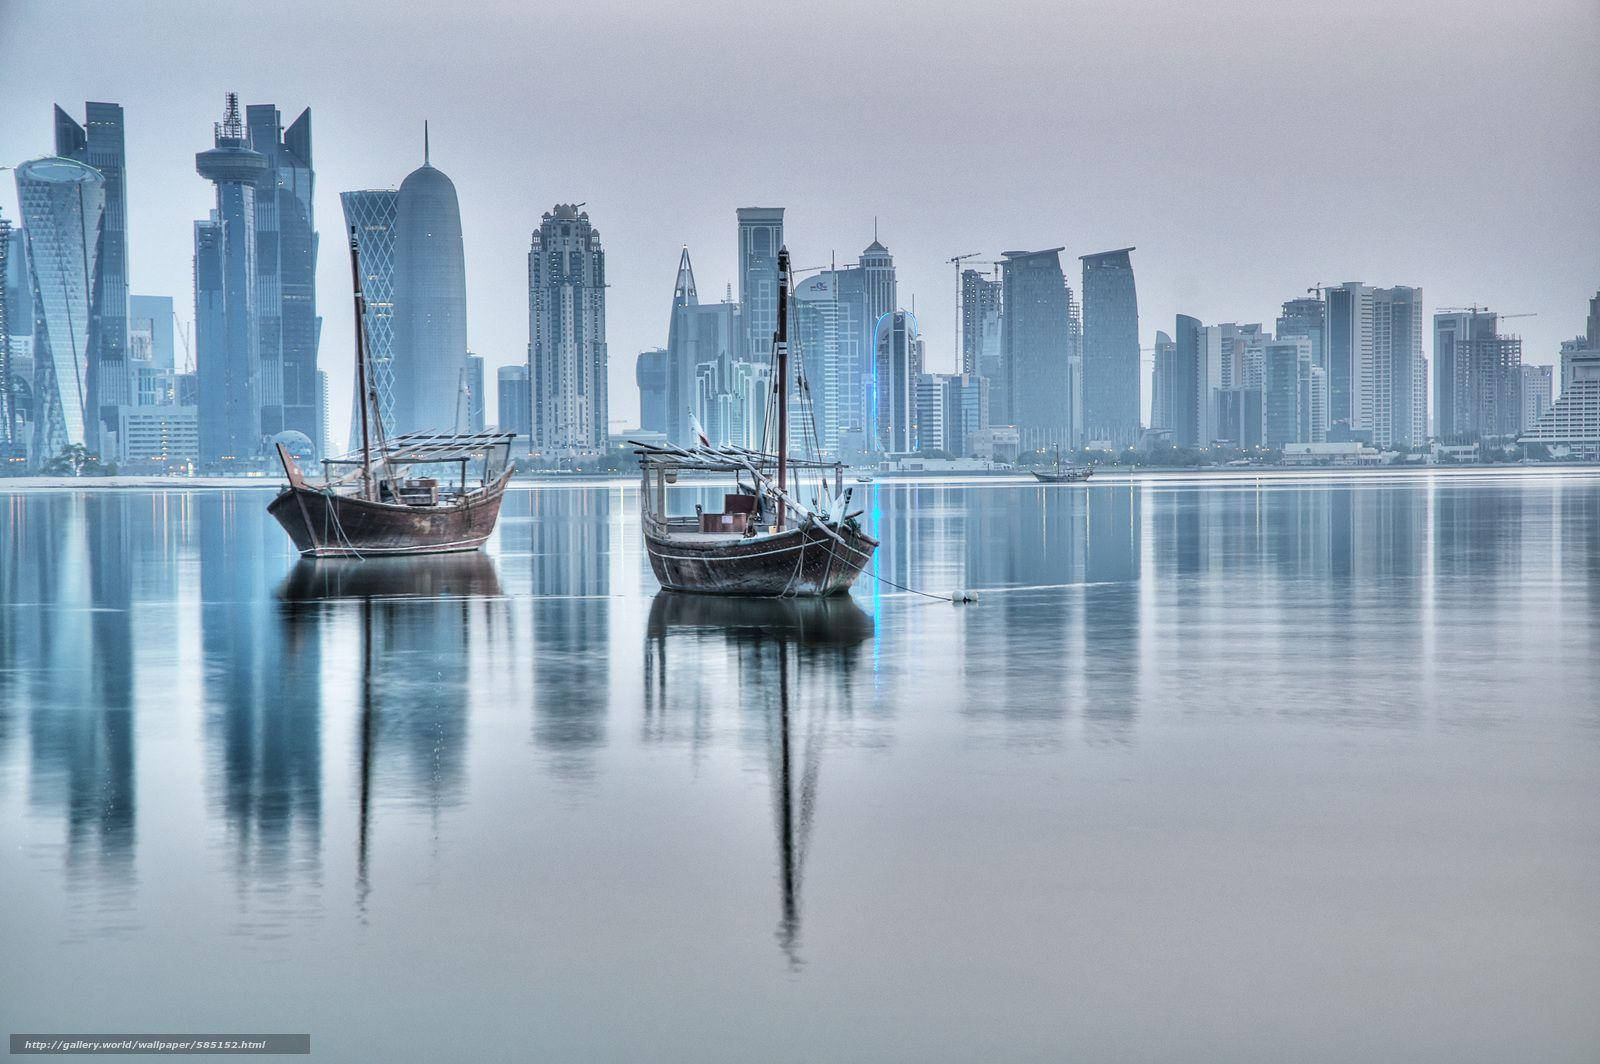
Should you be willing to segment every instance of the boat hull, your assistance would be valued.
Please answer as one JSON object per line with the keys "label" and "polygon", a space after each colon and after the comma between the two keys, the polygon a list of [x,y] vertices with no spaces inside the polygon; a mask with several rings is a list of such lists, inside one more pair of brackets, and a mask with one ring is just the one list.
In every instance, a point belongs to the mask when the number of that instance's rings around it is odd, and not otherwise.
{"label": "boat hull", "polygon": [[1034,478],[1045,483],[1075,483],[1087,481],[1092,474],[1090,470],[1062,473],[1053,473],[1037,471],[1033,471]]}
{"label": "boat hull", "polygon": [[282,525],[301,556],[319,558],[363,558],[445,553],[478,550],[494,530],[509,473],[487,488],[452,506],[418,507],[360,499],[294,484],[279,493],[267,510]]}
{"label": "boat hull", "polygon": [[704,537],[657,532],[647,527],[644,536],[653,571],[665,589],[706,594],[770,597],[796,596],[813,597],[847,592],[870,561],[878,542],[847,527],[840,530],[841,543],[814,526],[746,538]]}

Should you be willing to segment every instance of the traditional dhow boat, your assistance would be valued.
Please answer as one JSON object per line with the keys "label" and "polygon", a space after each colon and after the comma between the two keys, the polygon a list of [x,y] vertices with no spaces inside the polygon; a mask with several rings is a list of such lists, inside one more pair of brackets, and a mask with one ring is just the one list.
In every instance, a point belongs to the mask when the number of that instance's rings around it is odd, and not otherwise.
{"label": "traditional dhow boat", "polygon": [[505,487],[512,471],[510,451],[514,433],[431,434],[414,433],[387,440],[369,382],[365,354],[365,315],[358,252],[353,234],[351,247],[356,319],[356,361],[361,448],[349,455],[324,460],[321,483],[307,480],[283,444],[276,445],[289,485],[269,504],[268,511],[284,528],[302,556],[358,558],[468,551],[480,548],[495,528]]}
{"label": "traditional dhow boat", "polygon": [[[788,251],[780,248],[777,327],[774,339],[774,388],[776,403],[776,454],[708,443],[702,433],[700,446],[688,448],[634,442],[641,465],[641,521],[645,545],[657,579],[668,590],[747,596],[823,596],[846,592],[869,563],[879,543],[859,527],[860,511],[849,510],[854,489],[843,489],[841,463],[793,460],[789,454],[789,367],[787,329],[790,276]],[[700,504],[692,514],[672,515],[668,506],[668,488],[685,472],[734,475],[735,491],[725,494],[721,512],[710,512]],[[815,490],[807,504],[797,497],[801,473],[814,475]]]}
{"label": "traditional dhow boat", "polygon": [[1092,468],[1087,466],[1080,466],[1070,465],[1064,470],[1061,465],[1060,452],[1058,447],[1055,456],[1054,470],[1034,470],[1033,475],[1037,480],[1047,483],[1066,483],[1087,481],[1092,475]]}

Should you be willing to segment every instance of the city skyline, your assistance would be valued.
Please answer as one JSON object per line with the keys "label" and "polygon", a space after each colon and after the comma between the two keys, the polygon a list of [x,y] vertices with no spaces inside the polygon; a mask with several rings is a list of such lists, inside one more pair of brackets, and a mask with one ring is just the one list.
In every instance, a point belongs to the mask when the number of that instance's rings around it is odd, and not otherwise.
{"label": "city skyline", "polygon": [[[191,289],[189,220],[204,216],[210,189],[192,174],[192,130],[207,128],[224,88],[318,112],[318,208],[327,238],[344,190],[390,187],[414,166],[423,119],[431,119],[435,157],[460,190],[469,292],[468,342],[493,369],[522,359],[526,343],[525,242],[549,202],[582,201],[607,222],[613,428],[635,419],[632,355],[665,344],[658,283],[687,243],[708,293],[737,278],[727,218],[742,203],[783,203],[797,266],[854,257],[876,218],[896,256],[904,308],[915,299],[933,371],[956,371],[954,279],[945,260],[954,252],[1065,245],[1068,257],[1137,244],[1141,348],[1180,311],[1207,321],[1270,321],[1283,301],[1316,284],[1406,282],[1443,304],[1539,314],[1516,322],[1527,364],[1554,364],[1561,340],[1582,331],[1570,310],[1592,293],[1600,252],[1568,234],[1600,228],[1584,167],[1600,137],[1582,118],[1600,104],[1600,77],[1586,61],[1597,24],[1590,6],[1547,3],[1537,21],[1484,7],[1485,19],[1524,27],[1505,44],[1514,59],[1537,55],[1549,77],[1487,86],[1426,51],[1434,40],[1425,11],[1391,20],[1388,33],[1416,72],[1405,76],[1362,68],[1372,82],[1350,90],[1369,104],[1409,85],[1430,135],[1395,144],[1382,172],[1348,151],[1371,133],[1352,113],[1327,125],[1293,177],[1266,177],[1248,154],[1213,153],[1180,172],[1162,138],[1185,144],[1283,123],[1286,109],[1251,90],[1288,63],[1229,39],[1248,24],[1243,6],[1218,8],[1197,29],[1253,65],[1242,85],[1190,71],[1189,101],[1132,109],[1091,90],[1087,64],[1063,53],[1044,75],[983,74],[994,93],[1011,77],[1028,78],[1027,116],[1046,114],[1073,134],[1066,146],[1040,144],[1026,122],[1010,121],[947,152],[941,130],[983,128],[951,114],[930,73],[906,72],[902,114],[847,115],[774,139],[771,154],[741,152],[728,167],[703,165],[771,120],[765,109],[739,102],[720,124],[702,121],[736,86],[695,75],[672,102],[638,99],[685,77],[675,63],[656,59],[628,74],[641,55],[631,43],[605,70],[618,77],[599,98],[578,105],[570,88],[509,116],[482,106],[482,78],[461,78],[456,64],[408,63],[402,74],[374,69],[359,91],[344,87],[345,52],[314,38],[268,67],[243,72],[225,40],[248,35],[241,14],[206,11],[215,31],[197,43],[192,61],[153,80],[117,57],[158,49],[168,32],[192,36],[182,4],[145,19],[113,10],[77,20],[66,5],[9,4],[0,15],[0,34],[40,41],[0,68],[0,138],[11,166],[52,149],[51,107],[90,99],[120,102],[127,118],[131,291],[180,297]],[[1093,5],[1068,20],[1031,11],[958,12],[915,33],[970,38],[979,67],[1014,70],[998,38],[1032,18],[1030,51],[1080,37],[1124,61],[1125,77],[1164,77],[1144,46],[1177,12],[1163,6],[1128,24],[1110,5]],[[399,4],[373,44],[376,50],[438,35],[448,54],[481,44],[484,71],[512,69],[520,43],[562,14],[503,13],[498,41],[460,28],[425,25],[422,10]],[[330,373],[335,439],[349,414],[351,326],[343,256],[320,255],[321,367]],[[1502,151],[1445,184],[1386,178],[1434,159],[1433,140],[1492,126]],[[1365,30],[1316,28],[1323,50],[1296,49],[1297,85],[1325,89],[1369,40]],[[812,75],[856,84],[865,76],[854,37],[782,14],[787,29],[827,41]],[[1526,194],[1465,231],[1453,232],[1451,218],[1477,211],[1489,189],[1514,184]],[[646,173],[631,165],[636,135],[663,149],[669,175]],[[863,153],[854,148],[888,127],[906,153]],[[713,26],[692,12],[663,27],[675,39]],[[337,19],[352,7],[335,3],[285,17]],[[855,16],[863,39],[890,16],[870,11]],[[17,220],[11,182],[0,182],[0,211]],[[733,76],[760,87],[777,75],[743,68]],[[773,68],[800,61],[797,46],[782,43]],[[1035,179],[1043,166],[1065,176],[1058,182]],[[999,162],[1028,163],[1024,175]]]}

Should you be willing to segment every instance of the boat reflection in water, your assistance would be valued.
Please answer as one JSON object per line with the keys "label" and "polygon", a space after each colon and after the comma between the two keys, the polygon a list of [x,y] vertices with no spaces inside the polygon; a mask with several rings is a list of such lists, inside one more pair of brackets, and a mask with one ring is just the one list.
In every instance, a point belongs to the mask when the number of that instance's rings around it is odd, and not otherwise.
{"label": "boat reflection in water", "polygon": [[[797,598],[744,598],[663,591],[654,598],[649,616],[644,660],[647,715],[665,716],[669,700],[668,651],[677,642],[696,671],[705,663],[709,643],[722,639],[734,654],[737,680],[732,693],[742,715],[759,715],[764,720],[778,851],[780,918],[775,937],[791,968],[800,968],[800,891],[817,802],[821,752],[825,744],[830,718],[851,714],[853,673],[864,657],[864,645],[875,633],[874,621],[849,595]],[[720,696],[691,685],[687,692],[696,714]],[[685,692],[673,691],[672,702],[681,703]],[[805,692],[802,699],[790,699],[795,689]]]}
{"label": "boat reflection in water", "polygon": [[492,558],[481,552],[403,557],[298,559],[279,590],[279,597],[292,603],[344,599],[401,598],[499,597],[501,590],[498,572]]}

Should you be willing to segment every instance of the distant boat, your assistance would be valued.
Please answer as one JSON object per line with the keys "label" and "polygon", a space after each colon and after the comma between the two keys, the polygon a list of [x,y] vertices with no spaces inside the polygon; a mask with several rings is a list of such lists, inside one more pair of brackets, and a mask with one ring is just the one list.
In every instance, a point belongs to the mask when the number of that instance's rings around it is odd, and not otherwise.
{"label": "distant boat", "polygon": [[[635,442],[641,466],[641,525],[646,548],[657,579],[668,590],[744,596],[823,596],[847,592],[872,558],[879,543],[863,531],[858,522],[861,511],[850,511],[852,489],[842,488],[843,464],[792,460],[789,455],[789,368],[787,335],[790,262],[786,248],[778,256],[777,328],[774,339],[776,418],[776,455],[737,447],[714,447],[702,436],[700,446],[688,448]],[[736,491],[724,495],[722,511],[673,516],[667,509],[667,486],[688,470],[734,474]],[[816,474],[815,493],[809,505],[795,496],[803,470]]]}
{"label": "distant boat", "polygon": [[874,478],[869,474],[862,473],[854,477],[855,482],[863,484],[869,484],[874,482]]}
{"label": "distant boat", "polygon": [[1048,471],[1036,470],[1032,471],[1035,478],[1041,482],[1050,483],[1063,483],[1087,481],[1092,475],[1092,467],[1069,465],[1066,469],[1062,469],[1059,447],[1055,453],[1055,461],[1053,469]]}
{"label": "distant boat", "polygon": [[[510,451],[514,433],[439,434],[414,432],[388,441],[368,384],[364,334],[365,308],[357,244],[352,230],[351,248],[356,324],[356,364],[362,448],[347,456],[323,460],[324,474],[320,485],[307,480],[282,442],[276,447],[289,484],[268,506],[268,512],[281,524],[302,556],[360,558],[478,550],[493,531],[511,470]],[[456,467],[460,474],[447,483],[437,476],[415,474],[417,467]]]}

